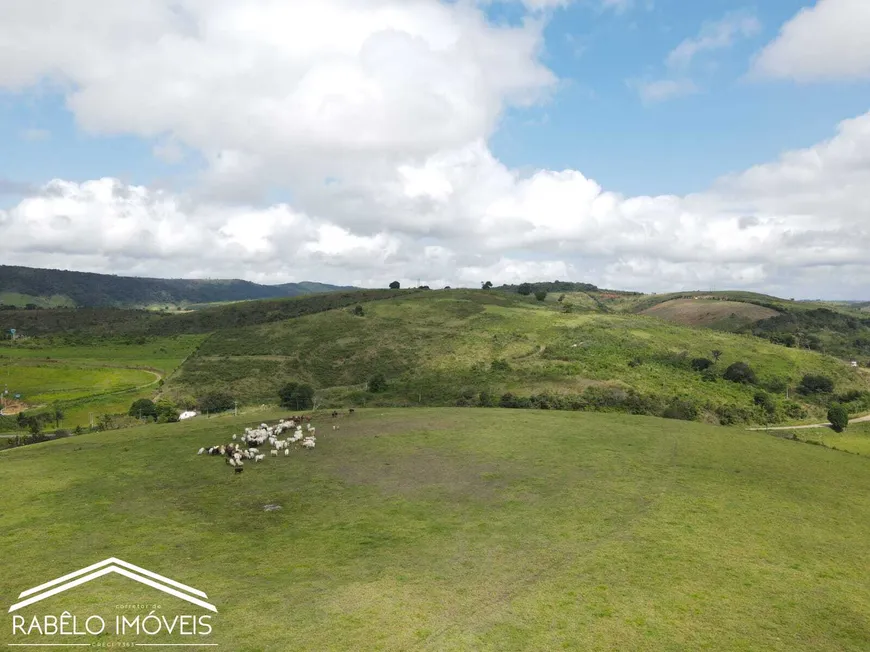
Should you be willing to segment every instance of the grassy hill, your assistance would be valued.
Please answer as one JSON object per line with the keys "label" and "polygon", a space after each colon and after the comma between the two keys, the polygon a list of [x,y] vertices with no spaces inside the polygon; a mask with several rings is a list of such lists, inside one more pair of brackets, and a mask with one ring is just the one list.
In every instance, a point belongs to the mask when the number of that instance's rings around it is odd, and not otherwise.
{"label": "grassy hill", "polygon": [[[297,650],[669,650],[863,652],[870,637],[870,478],[866,458],[738,430],[633,416],[453,409],[359,411],[334,432],[319,418],[317,449],[252,464],[236,477],[220,459],[195,456],[198,447],[228,441],[231,434],[278,413],[160,425],[82,436],[0,453],[1,533],[7,554],[0,556],[0,593],[7,596],[113,555],[204,591],[219,610],[212,618],[213,633],[196,641],[220,644],[220,649],[283,652]],[[160,614],[191,613],[190,605],[117,576],[102,578],[22,610],[22,614],[104,613],[113,618],[116,604],[161,604]],[[190,642],[190,637],[145,637],[149,643]],[[6,635],[6,643],[28,642],[24,637]],[[112,642],[107,635],[84,642]]]}
{"label": "grassy hill", "polygon": [[[726,422],[813,418],[824,415],[826,399],[795,396],[794,389],[804,374],[823,374],[835,380],[837,393],[868,391],[867,377],[839,360],[808,351],[778,346],[759,338],[677,326],[641,315],[559,312],[558,305],[500,292],[450,290],[409,294],[363,305],[365,315],[359,316],[347,308],[249,327],[221,329],[210,336],[164,388],[178,398],[211,389],[225,389],[248,403],[275,402],[279,386],[291,379],[312,383],[326,405],[464,405],[512,403],[501,398],[510,392],[518,404],[571,409],[617,410],[659,415],[687,408],[688,417]],[[738,360],[749,363],[759,377],[756,385],[738,384],[721,379],[722,371]],[[387,392],[375,394],[366,391],[366,380],[379,371],[388,378]],[[691,367],[693,358],[712,357],[712,350],[721,351],[721,359],[705,374]],[[759,389],[769,392],[775,409],[767,413],[754,404]]]}
{"label": "grassy hill", "polygon": [[24,307],[29,304],[40,308],[77,306],[84,307],[160,307],[171,308],[193,304],[285,297],[347,289],[351,288],[311,282],[292,283],[270,286],[239,280],[201,280],[142,278],[0,265],[0,304],[7,306]]}
{"label": "grassy hill", "polygon": [[696,299],[672,299],[642,310],[639,314],[650,316],[681,325],[706,327],[729,331],[736,330],[759,321],[780,315],[780,311],[750,303],[724,300]]}

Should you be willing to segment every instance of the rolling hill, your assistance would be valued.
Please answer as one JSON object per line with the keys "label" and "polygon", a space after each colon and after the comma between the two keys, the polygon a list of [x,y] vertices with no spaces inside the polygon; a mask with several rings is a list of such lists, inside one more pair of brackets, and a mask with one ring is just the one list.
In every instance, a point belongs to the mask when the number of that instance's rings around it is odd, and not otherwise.
{"label": "rolling hill", "polygon": [[[317,448],[246,465],[238,476],[219,458],[196,455],[197,448],[226,442],[242,428],[287,415],[277,411],[97,433],[0,452],[3,540],[8,553],[0,557],[0,592],[11,599],[30,586],[114,556],[202,590],[217,608],[210,633],[194,639],[223,649],[280,652],[308,650],[585,650],[667,650],[865,652],[870,635],[870,479],[867,458],[742,430],[634,416],[451,408],[447,409],[363,410],[337,421],[315,416]],[[22,615],[104,613],[113,621],[119,604],[160,605],[157,616],[191,612],[188,603],[118,576],[107,576],[21,610]],[[193,637],[165,634],[124,639],[153,644],[190,643]],[[53,639],[7,631],[4,642],[22,644]],[[64,636],[61,642],[106,645],[112,637]]]}
{"label": "rolling hill", "polygon": [[[224,389],[248,403],[275,402],[279,386],[291,379],[315,386],[324,405],[529,405],[570,409],[615,410],[658,415],[672,414],[724,423],[774,421],[824,415],[822,397],[796,397],[794,389],[804,374],[823,374],[835,380],[837,393],[856,392],[863,398],[853,409],[863,409],[869,386],[866,376],[837,359],[809,351],[779,346],[760,338],[669,324],[643,315],[561,312],[558,305],[494,291],[453,290],[402,294],[386,300],[363,303],[363,316],[348,308],[321,312],[293,319],[214,331],[163,388],[177,398],[196,396],[200,391]],[[756,384],[733,383],[721,378],[726,368],[734,362],[747,362],[758,376]],[[384,373],[389,383],[386,392],[368,393],[365,383],[377,372]],[[712,357],[715,349],[722,355],[705,373],[693,369],[693,359]],[[774,407],[763,409],[757,405],[759,390],[769,394]]]}
{"label": "rolling hill", "polygon": [[41,308],[64,307],[158,307],[175,308],[189,305],[295,296],[354,288],[310,282],[264,285],[241,280],[206,280],[123,277],[101,274],[0,265],[0,304],[7,306],[24,307],[29,304]]}
{"label": "rolling hill", "polygon": [[690,299],[671,299],[642,310],[639,314],[656,317],[673,323],[691,326],[698,326],[730,331],[736,330],[759,321],[780,315],[780,311],[746,302],[694,298]]}
{"label": "rolling hill", "polygon": [[[194,405],[208,391],[227,391],[243,405],[278,402],[278,389],[289,380],[312,384],[320,406],[498,406],[626,412],[726,424],[824,420],[829,402],[840,399],[854,416],[870,410],[869,377],[842,360],[800,347],[789,347],[750,334],[681,325],[632,311],[651,299],[629,295],[581,293],[550,294],[545,300],[494,290],[357,290],[219,305],[181,314],[162,314],[144,310],[101,309],[0,311],[0,329],[15,327],[26,339],[0,346],[0,351],[33,351],[35,356],[52,357],[56,351],[99,347],[108,351],[134,346],[154,349],[167,338],[191,337],[196,340],[158,394],[182,405]],[[833,395],[801,395],[795,391],[805,374],[823,375],[834,381]],[[747,363],[756,375],[752,382],[738,383],[723,379],[727,368],[738,362]],[[709,311],[704,300],[669,298],[642,309],[664,311],[682,300]],[[739,307],[763,316],[766,307],[730,299],[720,302],[730,314]],[[386,391],[368,392],[367,381],[380,372],[387,380]],[[814,308],[782,315],[816,315]],[[774,322],[777,317],[753,322],[753,327]]]}

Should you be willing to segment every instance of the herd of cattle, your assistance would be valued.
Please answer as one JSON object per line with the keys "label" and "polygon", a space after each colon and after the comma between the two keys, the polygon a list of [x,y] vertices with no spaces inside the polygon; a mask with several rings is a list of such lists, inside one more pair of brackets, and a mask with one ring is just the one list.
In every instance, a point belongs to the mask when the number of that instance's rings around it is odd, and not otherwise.
{"label": "herd of cattle", "polygon": [[[232,435],[232,443],[200,448],[196,455],[222,456],[228,465],[234,468],[236,474],[244,471],[244,460],[263,461],[266,456],[265,452],[261,453],[260,449],[267,445],[271,448],[270,455],[276,457],[280,455],[289,456],[292,447],[300,447],[311,450],[316,446],[316,428],[312,425],[310,416],[298,416],[280,420],[277,424],[271,426],[262,422],[258,428],[245,428],[244,433],[240,435]],[[332,425],[333,430],[337,430],[340,426]],[[333,412],[332,417],[338,416],[338,412]]]}

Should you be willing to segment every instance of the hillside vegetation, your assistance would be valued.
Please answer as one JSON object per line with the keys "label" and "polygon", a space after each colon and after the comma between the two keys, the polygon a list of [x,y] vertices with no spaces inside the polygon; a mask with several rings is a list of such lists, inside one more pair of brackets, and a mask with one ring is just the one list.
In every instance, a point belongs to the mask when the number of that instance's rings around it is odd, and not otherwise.
{"label": "hillside vegetation", "polygon": [[640,314],[655,317],[674,323],[689,326],[698,326],[730,331],[735,330],[762,320],[777,316],[781,313],[773,309],[749,303],[724,300],[694,299],[673,299],[640,311]]}
{"label": "hillside vegetation", "polygon": [[308,282],[267,286],[240,280],[200,280],[144,278],[0,265],[0,305],[24,307],[30,304],[36,307],[78,306],[83,307],[147,307],[151,306],[170,307],[205,303],[286,297],[351,288]]}
{"label": "hillside vegetation", "polygon": [[[0,452],[1,530],[8,553],[0,558],[0,593],[11,597],[41,581],[115,556],[203,590],[218,609],[211,635],[196,642],[218,643],[219,649],[282,652],[298,650],[667,650],[865,652],[870,635],[870,484],[867,459],[756,433],[632,416],[452,409],[358,411],[333,432],[327,419],[317,418],[317,448],[247,466],[238,477],[219,459],[196,456],[197,448],[227,441],[244,427],[286,414],[264,412],[246,418],[206,419],[89,435]],[[189,605],[118,576],[101,578],[21,611],[29,619],[33,613],[94,613],[96,605],[161,603],[164,614],[189,613]],[[189,643],[191,637],[156,635],[149,643]],[[9,635],[7,643],[28,642]]]}
{"label": "hillside vegetation", "polygon": [[[364,304],[364,316],[348,309],[323,312],[291,320],[214,332],[182,367],[165,389],[177,398],[212,389],[225,389],[246,403],[275,402],[278,388],[289,379],[312,383],[325,405],[500,405],[625,411],[728,423],[798,419],[824,415],[827,397],[797,397],[794,390],[804,374],[822,374],[834,380],[836,393],[854,392],[854,410],[865,409],[868,385],[865,376],[836,359],[803,350],[785,348],[754,337],[677,326],[634,314],[563,313],[546,303],[498,292],[443,291],[415,294]],[[734,362],[747,362],[758,377],[755,383],[737,383],[722,379],[723,372]],[[386,392],[366,392],[366,382],[376,373],[383,373],[388,381]],[[721,355],[706,371],[693,369],[693,359],[714,357],[714,349]],[[767,394],[764,407],[756,397],[760,390]]]}
{"label": "hillside vegetation", "polygon": [[217,330],[280,321],[300,316],[353,305],[360,302],[382,300],[413,293],[413,290],[354,290],[310,295],[294,298],[239,302],[213,306],[181,314],[162,314],[146,310],[99,308],[10,311],[0,311],[0,331],[5,332],[15,327],[19,336],[50,337],[57,341],[72,344],[91,344],[98,339],[123,337],[133,341],[143,337],[209,333]]}

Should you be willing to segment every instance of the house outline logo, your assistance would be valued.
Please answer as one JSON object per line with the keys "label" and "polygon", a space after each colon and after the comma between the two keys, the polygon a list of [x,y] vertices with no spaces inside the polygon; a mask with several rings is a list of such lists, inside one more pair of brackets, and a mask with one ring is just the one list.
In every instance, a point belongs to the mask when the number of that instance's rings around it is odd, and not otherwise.
{"label": "house outline logo", "polygon": [[17,598],[27,598],[9,607],[7,614],[101,577],[113,573],[118,574],[216,613],[217,607],[201,599],[209,597],[204,592],[153,572],[116,558],[112,557],[22,592]]}

